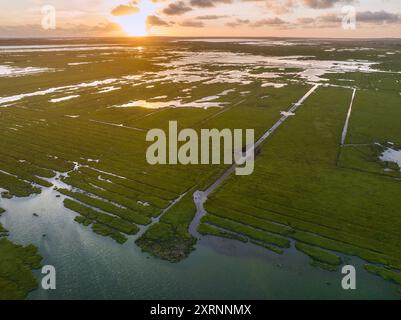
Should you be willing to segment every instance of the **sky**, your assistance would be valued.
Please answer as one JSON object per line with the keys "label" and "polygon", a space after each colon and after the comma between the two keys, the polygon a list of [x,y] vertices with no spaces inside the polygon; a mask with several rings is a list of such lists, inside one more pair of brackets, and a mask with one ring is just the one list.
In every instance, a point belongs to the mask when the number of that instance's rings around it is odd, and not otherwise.
{"label": "sky", "polygon": [[101,36],[174,36],[217,37],[332,37],[342,38],[369,37],[401,37],[401,0],[395,0],[44,0],[26,0],[8,1],[2,0],[0,6],[0,37],[78,37]]}

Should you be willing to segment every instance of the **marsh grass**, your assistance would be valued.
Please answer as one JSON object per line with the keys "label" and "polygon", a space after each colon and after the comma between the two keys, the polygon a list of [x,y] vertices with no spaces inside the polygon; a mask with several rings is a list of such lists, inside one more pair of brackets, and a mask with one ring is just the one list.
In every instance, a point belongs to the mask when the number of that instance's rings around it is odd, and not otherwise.
{"label": "marsh grass", "polygon": [[[256,161],[254,174],[248,177],[230,177],[206,202],[205,207],[208,212],[199,228],[202,233],[251,241],[279,253],[288,247],[291,239],[313,247],[358,256],[366,260],[401,269],[400,242],[400,186],[397,172],[383,172],[385,168],[396,169],[394,165],[377,162],[378,151],[375,142],[401,145],[399,95],[400,74],[391,72],[401,71],[399,46],[388,41],[338,41],[334,43],[311,42],[292,46],[260,46],[226,43],[174,43],[158,39],[116,40],[120,45],[142,45],[143,51],[115,50],[26,53],[22,56],[2,52],[0,59],[19,67],[50,67],[55,72],[11,78],[0,77],[0,98],[65,86],[74,87],[49,94],[26,97],[0,110],[2,133],[0,141],[0,188],[5,189],[1,197],[25,197],[40,193],[41,189],[51,187],[49,180],[57,174],[68,187],[58,190],[70,198],[65,200],[65,206],[79,214],[75,219],[79,223],[92,227],[93,231],[123,244],[129,235],[138,232],[137,224],[146,225],[146,231],[136,242],[141,248],[158,257],[176,262],[188,256],[197,241],[187,232],[195,213],[192,193],[196,190],[205,190],[228,166],[149,166],[146,161],[146,130],[152,128],[167,128],[169,120],[178,120],[180,128],[254,129],[258,138],[280,118],[280,111],[285,111],[309,90],[311,85],[299,76],[300,69],[261,66],[250,71],[254,75],[268,72],[281,73],[277,81],[288,85],[282,88],[262,87],[262,81],[257,79],[250,83],[222,83],[206,84],[202,81],[159,81],[158,72],[165,71],[158,58],[167,63],[176,62],[176,51],[197,52],[208,51],[282,57],[287,56],[312,56],[317,60],[375,60],[375,68],[386,72],[326,74],[328,87],[319,88],[289,120],[262,145]],[[218,94],[227,89],[236,90],[215,100],[225,103],[222,108],[212,107],[207,109],[179,108],[149,109],[137,107],[117,108],[112,106],[164,96],[160,101],[182,100],[186,102]],[[340,147],[341,135],[353,87],[358,88],[346,143],[354,146]],[[216,72],[243,71],[250,66],[210,63],[202,65],[202,70]],[[95,86],[75,86],[118,78],[117,83]],[[60,103],[50,103],[51,99],[64,97],[72,94],[80,96]],[[104,94],[98,92],[108,86],[122,87]],[[166,212],[172,201],[185,193],[189,193]],[[7,240],[1,240],[6,251],[13,251]],[[142,76],[141,81],[136,78],[124,83],[125,76]],[[16,296],[22,296],[13,284],[8,284]],[[372,50],[346,50],[355,47],[372,47]],[[68,65],[77,62],[90,62],[84,65]],[[86,40],[98,45],[102,40]],[[48,40],[36,40],[40,43],[49,44]],[[149,224],[151,218],[158,218],[155,223]],[[78,39],[70,43],[83,44]]]}

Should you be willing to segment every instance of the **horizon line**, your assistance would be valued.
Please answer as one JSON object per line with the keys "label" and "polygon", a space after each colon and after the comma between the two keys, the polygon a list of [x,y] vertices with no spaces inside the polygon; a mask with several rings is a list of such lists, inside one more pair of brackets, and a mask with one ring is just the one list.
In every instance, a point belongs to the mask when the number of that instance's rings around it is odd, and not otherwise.
{"label": "horizon line", "polygon": [[44,40],[69,39],[73,40],[86,39],[136,39],[159,38],[167,38],[192,39],[258,39],[313,39],[322,40],[326,39],[331,40],[381,40],[401,40],[401,36],[389,37],[382,37],[378,36],[368,37],[311,37],[294,36],[292,37],[276,36],[216,36],[162,36],[151,35],[147,36],[65,36],[43,37],[23,37],[1,37],[0,35],[0,40],[21,40],[25,39],[34,40]]}

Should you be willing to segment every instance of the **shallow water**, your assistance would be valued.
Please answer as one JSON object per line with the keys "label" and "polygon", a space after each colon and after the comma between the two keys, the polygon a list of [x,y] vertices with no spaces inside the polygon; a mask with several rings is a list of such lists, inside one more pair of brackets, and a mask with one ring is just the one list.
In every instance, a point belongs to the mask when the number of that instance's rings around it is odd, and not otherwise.
{"label": "shallow water", "polygon": [[[57,290],[53,291],[36,290],[29,295],[29,299],[191,299],[294,299],[307,298],[325,299],[376,298],[397,299],[401,297],[396,291],[396,286],[365,272],[359,259],[352,259],[351,263],[357,267],[357,290],[352,292],[342,290],[340,284],[342,277],[340,272],[327,272],[310,266],[307,257],[293,249],[288,250],[284,255],[277,255],[259,247],[234,241],[208,237],[201,240],[189,258],[179,263],[174,264],[150,257],[136,246],[133,237],[122,246],[112,240],[95,234],[90,229],[73,222],[75,214],[63,207],[63,197],[57,198],[55,190],[47,189],[40,195],[22,199],[0,199],[0,206],[8,210],[0,219],[1,223],[11,232],[10,239],[21,244],[35,243],[44,259],[43,263],[55,265],[57,273]],[[34,211],[40,217],[33,217]]]}
{"label": "shallow water", "polygon": [[[141,107],[149,109],[158,109],[171,107],[176,108],[188,107],[193,108],[202,108],[206,109],[212,107],[222,107],[227,103],[221,102],[208,102],[214,99],[208,100],[203,100],[201,99],[196,101],[190,102],[183,102],[180,100],[175,100],[163,102],[162,101],[158,102],[152,102],[144,100],[132,101],[126,104],[113,106],[110,108],[124,108],[137,107]],[[217,95],[216,99],[220,97]]]}
{"label": "shallow water", "polygon": [[[49,97],[50,102],[63,102],[68,98],[77,97],[78,92],[84,94],[86,90],[98,89],[94,94],[101,94],[120,89],[124,86],[137,86],[144,85],[148,88],[153,88],[156,84],[171,83],[196,83],[201,82],[206,85],[218,84],[222,83],[229,84],[247,85],[262,82],[261,86],[279,88],[286,86],[289,82],[282,77],[290,74],[284,71],[288,68],[295,68],[303,70],[294,74],[300,80],[316,83],[329,81],[322,76],[332,73],[377,72],[373,68],[375,62],[352,60],[345,61],[317,60],[312,56],[266,56],[220,51],[212,51],[194,52],[183,49],[168,52],[167,61],[156,63],[162,70],[122,76],[115,78],[78,83],[74,85],[66,85],[29,92],[23,92],[15,95],[0,97],[0,107],[9,106],[10,103],[15,103],[27,98],[59,94],[69,95],[65,97]],[[0,66],[0,76],[16,76],[48,71],[63,71],[43,68],[15,68],[7,66]],[[179,103],[179,97],[174,97],[176,107],[198,107],[205,108],[215,106],[215,104],[201,104],[196,101],[189,103]],[[69,49],[76,50],[82,48],[77,46],[55,47],[45,47],[41,49],[35,48],[25,48],[21,50],[60,50]],[[224,69],[216,71],[207,69],[209,65],[231,67],[231,70]],[[273,72],[258,72],[261,67],[266,67],[280,70]],[[118,52],[122,52],[128,48],[138,50],[134,47],[112,47]],[[147,107],[157,108],[164,107],[154,103],[147,103]],[[154,59],[162,57],[166,58],[166,52],[161,51],[162,56],[156,55]],[[122,107],[137,106],[127,101]],[[70,62],[70,65],[79,65],[87,62]],[[93,50],[99,47],[87,47],[88,50]],[[98,62],[103,62],[111,60],[99,60]],[[103,46],[105,50],[111,47]],[[278,79],[277,83],[271,79]],[[70,93],[77,93],[73,97]],[[12,49],[6,52],[13,53]]]}
{"label": "shallow water", "polygon": [[53,70],[48,68],[28,67],[24,68],[12,67],[4,65],[0,65],[0,77],[12,77],[28,75],[47,72],[51,71]]}
{"label": "shallow water", "polygon": [[387,148],[380,157],[381,162],[382,161],[393,162],[397,164],[401,171],[401,150],[396,150],[391,148]]}
{"label": "shallow water", "polygon": [[49,102],[54,103],[62,102],[65,101],[80,97],[79,95],[72,95],[68,96],[59,98],[56,98],[49,100]]}

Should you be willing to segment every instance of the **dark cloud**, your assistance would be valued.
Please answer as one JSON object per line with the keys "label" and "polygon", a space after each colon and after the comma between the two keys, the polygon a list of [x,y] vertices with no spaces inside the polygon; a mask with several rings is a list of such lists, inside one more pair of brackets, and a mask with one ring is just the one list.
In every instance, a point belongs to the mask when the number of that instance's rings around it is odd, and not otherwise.
{"label": "dark cloud", "polygon": [[214,20],[226,18],[231,17],[228,15],[202,15],[204,16],[200,16],[196,17],[196,19],[201,20]]}
{"label": "dark cloud", "polygon": [[[370,11],[365,11],[363,12],[356,13],[356,23],[359,24],[373,25],[394,24],[401,24],[401,15],[383,11],[374,12]],[[297,21],[297,25],[305,27],[334,27],[340,25],[343,19],[342,16],[334,13],[330,13],[325,15],[314,18],[299,18]]]}
{"label": "dark cloud", "polygon": [[190,0],[190,4],[193,6],[203,8],[207,8],[214,7],[216,4],[223,3],[227,4],[232,3],[232,0]]}
{"label": "dark cloud", "polygon": [[163,20],[159,17],[154,15],[150,15],[149,17],[148,15],[146,22],[148,27],[158,26],[162,26],[166,27],[171,25],[167,22]]}
{"label": "dark cloud", "polygon": [[308,7],[316,9],[323,9],[330,8],[332,7],[338,3],[350,3],[355,2],[352,0],[303,0],[304,4]]}
{"label": "dark cloud", "polygon": [[[396,23],[401,23],[401,15],[391,13],[384,11],[373,12],[369,11],[364,12],[357,12],[356,17],[356,22],[359,23],[373,24]],[[331,23],[337,23],[342,21],[342,17],[335,14],[329,14],[324,16],[319,17],[315,20],[322,22]]]}
{"label": "dark cloud", "polygon": [[246,19],[237,19],[234,21],[226,23],[227,26],[232,27],[234,28],[242,25],[246,25],[250,23],[250,20]]}
{"label": "dark cloud", "polygon": [[327,24],[339,23],[342,21],[342,17],[336,14],[331,13],[329,14],[328,14],[318,17],[315,19],[315,23],[329,23]]}
{"label": "dark cloud", "polygon": [[252,23],[253,28],[254,27],[271,26],[278,26],[288,24],[287,22],[277,17],[273,18],[268,18],[256,21]]}
{"label": "dark cloud", "polygon": [[297,19],[297,24],[302,25],[308,25],[312,24],[316,22],[316,19],[308,17],[304,17],[306,18],[301,18]]}
{"label": "dark cloud", "polygon": [[204,23],[199,21],[186,20],[182,22],[181,21],[180,26],[185,27],[191,27],[200,28],[204,27]]}
{"label": "dark cloud", "polygon": [[163,13],[167,15],[181,15],[187,12],[192,10],[192,8],[188,6],[182,1],[177,1],[179,2],[172,3],[167,7],[163,10]]}
{"label": "dark cloud", "polygon": [[242,0],[245,1],[264,1],[268,9],[272,11],[276,14],[283,14],[291,12],[296,8],[302,5],[309,8],[318,9],[325,9],[333,7],[337,4],[350,4],[359,0],[283,0],[279,1],[275,0]]}
{"label": "dark cloud", "polygon": [[384,23],[400,23],[401,21],[401,17],[399,14],[395,14],[384,11],[373,12],[369,11],[368,11],[358,13],[357,14],[356,18],[357,22],[361,22],[377,24]]}

